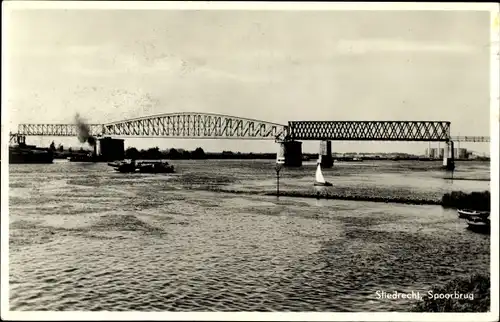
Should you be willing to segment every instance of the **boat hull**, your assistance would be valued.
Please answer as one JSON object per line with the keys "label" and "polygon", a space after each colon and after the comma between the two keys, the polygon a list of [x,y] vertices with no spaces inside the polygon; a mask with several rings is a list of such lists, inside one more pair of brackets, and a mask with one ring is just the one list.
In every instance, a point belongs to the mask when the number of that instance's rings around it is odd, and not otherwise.
{"label": "boat hull", "polygon": [[323,183],[317,182],[316,183],[315,181],[314,186],[332,186],[332,183],[328,182]]}
{"label": "boat hull", "polygon": [[479,216],[471,216],[466,219],[468,226],[469,230],[482,233],[489,233],[490,231],[490,219]]}
{"label": "boat hull", "polygon": [[141,173],[172,173],[175,171],[174,170],[173,166],[159,166],[147,165],[145,166],[139,166],[138,171]]}
{"label": "boat hull", "polygon": [[472,231],[482,233],[489,233],[490,231],[490,224],[485,222],[477,223],[479,222],[468,222],[468,226],[467,228]]}
{"label": "boat hull", "polygon": [[482,211],[466,210],[459,210],[461,209],[457,210],[458,216],[460,218],[464,218],[466,219],[471,217],[473,217],[471,216],[480,218],[485,219],[489,217],[490,213],[486,211]]}
{"label": "boat hull", "polygon": [[109,167],[110,166],[116,168],[120,166],[121,164],[117,162],[109,162],[107,163]]}
{"label": "boat hull", "polygon": [[29,151],[31,150],[24,151],[16,149],[9,149],[9,164],[48,164],[53,163],[54,158],[53,153],[49,151],[39,150],[35,150]]}
{"label": "boat hull", "polygon": [[112,167],[117,171],[123,173],[132,173],[136,172],[141,173],[175,173],[173,166],[163,162],[146,162],[132,163],[120,162],[122,163],[116,162],[112,162],[107,164]]}
{"label": "boat hull", "polygon": [[97,162],[97,158],[96,158],[92,156],[72,156],[67,158],[69,162]]}
{"label": "boat hull", "polygon": [[133,165],[128,164],[124,164],[117,167],[116,166],[115,170],[122,173],[132,173],[137,171],[136,167]]}

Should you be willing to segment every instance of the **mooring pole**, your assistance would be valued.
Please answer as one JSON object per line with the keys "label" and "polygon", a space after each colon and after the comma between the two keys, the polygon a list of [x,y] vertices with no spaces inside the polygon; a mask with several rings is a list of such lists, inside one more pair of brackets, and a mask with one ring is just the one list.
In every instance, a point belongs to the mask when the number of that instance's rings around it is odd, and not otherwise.
{"label": "mooring pole", "polygon": [[277,172],[277,197],[279,197],[279,169]]}
{"label": "mooring pole", "polygon": [[277,163],[275,167],[276,172],[277,184],[277,197],[279,197],[279,173],[282,167],[282,165],[278,163]]}

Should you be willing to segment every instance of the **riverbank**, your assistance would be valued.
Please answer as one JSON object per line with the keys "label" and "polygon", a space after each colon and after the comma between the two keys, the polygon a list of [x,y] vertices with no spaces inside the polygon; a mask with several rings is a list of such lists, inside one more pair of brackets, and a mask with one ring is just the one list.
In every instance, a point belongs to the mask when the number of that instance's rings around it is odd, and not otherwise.
{"label": "riverbank", "polygon": [[[392,203],[414,205],[440,205],[445,208],[464,209],[472,209],[485,211],[490,211],[490,191],[478,192],[473,192],[469,194],[459,191],[455,191],[445,194],[440,200],[436,198],[415,197],[408,194],[399,196],[388,196],[357,194],[352,194],[348,192],[335,192],[326,190],[310,191],[289,191],[291,190],[277,192],[277,191],[260,192],[249,190],[243,190],[227,188],[218,185],[207,187],[208,186],[199,187],[203,190],[207,189],[211,191],[224,193],[248,195],[278,196],[282,197],[301,198],[327,199],[334,200],[361,201],[384,203]],[[199,188],[191,188],[196,190]]]}
{"label": "riverbank", "polygon": [[[336,193],[324,191],[319,192],[299,191],[279,191],[279,197],[304,198],[327,199],[336,200],[359,201],[367,201],[383,203],[395,203],[413,205],[442,205],[441,201],[437,199],[408,197],[408,196],[395,197],[385,196],[381,197],[377,196],[360,195]],[[211,191],[225,193],[247,195],[253,195],[274,196],[278,197],[278,193],[276,191],[272,192],[261,192],[224,188],[219,186],[213,187],[207,187],[205,186],[199,189],[203,190],[207,189]],[[191,188],[195,191],[199,188]]]}
{"label": "riverbank", "polygon": [[449,208],[470,209],[482,211],[490,211],[491,205],[491,201],[490,192],[488,191],[465,193],[461,191],[453,191],[453,192],[445,194],[442,199],[441,204],[444,207]]}
{"label": "riverbank", "polygon": [[[286,192],[280,192],[279,195],[285,197],[300,197],[305,198],[328,199],[344,200],[353,201],[366,201],[388,203],[395,203],[417,205],[439,205],[442,203],[438,200],[419,198],[397,197],[387,197],[356,195],[342,194],[338,194],[329,192],[321,191],[315,192],[284,191]],[[271,196],[278,196],[276,192],[269,192],[264,195]]]}
{"label": "riverbank", "polygon": [[[490,309],[490,285],[491,287],[490,277],[485,274],[477,273],[467,277],[454,279],[443,286],[435,286],[426,294],[422,300],[413,307],[411,311],[416,312],[488,312]],[[461,294],[463,298],[455,298],[460,296]]]}

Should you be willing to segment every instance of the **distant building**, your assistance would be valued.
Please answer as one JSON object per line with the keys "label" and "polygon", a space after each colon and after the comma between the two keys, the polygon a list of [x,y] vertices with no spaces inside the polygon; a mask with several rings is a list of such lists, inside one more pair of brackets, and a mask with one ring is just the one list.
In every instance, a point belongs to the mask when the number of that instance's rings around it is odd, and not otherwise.
{"label": "distant building", "polygon": [[[426,149],[426,155],[428,158],[435,159],[440,159],[444,157],[444,148],[439,148],[441,149],[435,148],[429,148],[431,149]],[[463,148],[454,148],[454,158],[457,159],[467,159],[469,155],[467,149]]]}
{"label": "distant building", "polygon": [[467,159],[468,157],[468,153],[467,149],[463,148],[455,148],[454,151],[454,155],[455,159]]}
{"label": "distant building", "polygon": [[433,159],[443,158],[444,150],[442,147],[441,149],[435,148],[429,148],[431,149],[426,149],[426,156]]}

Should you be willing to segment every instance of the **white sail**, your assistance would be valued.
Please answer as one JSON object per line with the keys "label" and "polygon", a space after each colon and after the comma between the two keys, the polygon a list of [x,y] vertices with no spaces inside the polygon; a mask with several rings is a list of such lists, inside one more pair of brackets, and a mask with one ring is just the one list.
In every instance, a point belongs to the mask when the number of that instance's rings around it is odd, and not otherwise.
{"label": "white sail", "polygon": [[325,183],[325,180],[322,173],[321,169],[321,165],[319,162],[317,166],[316,177],[316,182],[321,183]]}

